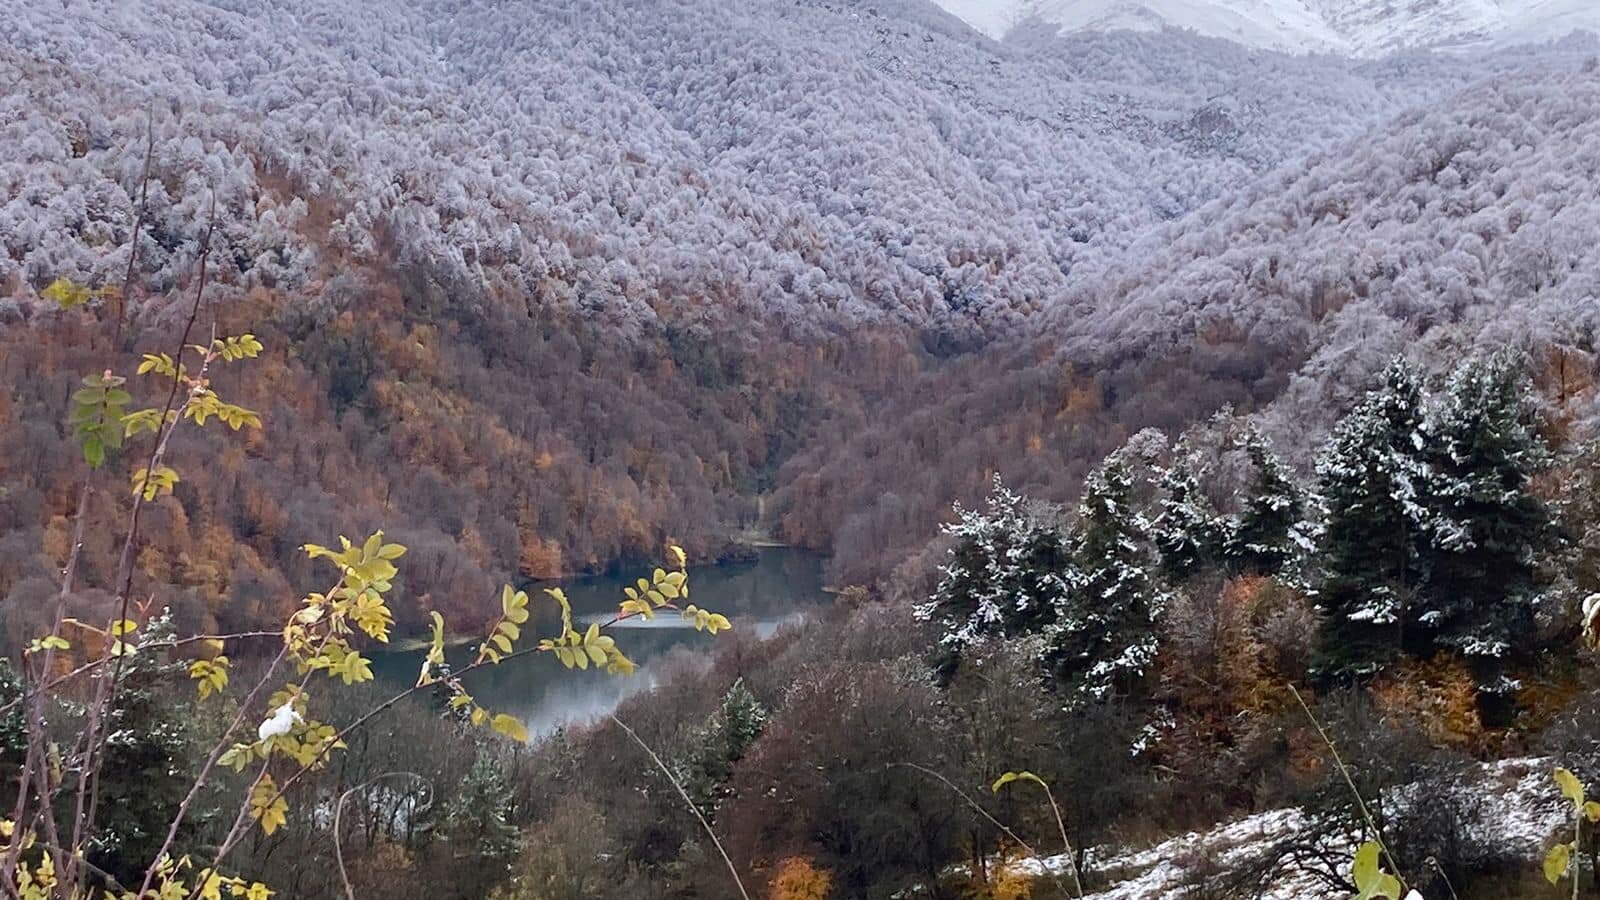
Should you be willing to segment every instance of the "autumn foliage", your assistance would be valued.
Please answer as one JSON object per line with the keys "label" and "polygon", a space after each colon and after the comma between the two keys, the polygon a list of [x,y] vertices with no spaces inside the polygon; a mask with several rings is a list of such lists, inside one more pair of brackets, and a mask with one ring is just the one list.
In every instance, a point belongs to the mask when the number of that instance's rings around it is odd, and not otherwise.
{"label": "autumn foliage", "polygon": [[779,863],[771,881],[769,899],[774,900],[826,900],[830,895],[832,880],[827,870],[818,868],[808,857],[789,857]]}

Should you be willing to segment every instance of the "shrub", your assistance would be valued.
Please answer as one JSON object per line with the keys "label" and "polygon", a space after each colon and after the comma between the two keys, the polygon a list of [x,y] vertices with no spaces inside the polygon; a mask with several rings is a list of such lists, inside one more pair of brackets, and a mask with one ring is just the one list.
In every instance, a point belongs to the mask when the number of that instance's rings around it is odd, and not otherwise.
{"label": "shrub", "polygon": [[790,857],[779,863],[771,883],[770,900],[826,900],[830,896],[832,877],[827,870],[818,868],[811,859],[804,857]]}

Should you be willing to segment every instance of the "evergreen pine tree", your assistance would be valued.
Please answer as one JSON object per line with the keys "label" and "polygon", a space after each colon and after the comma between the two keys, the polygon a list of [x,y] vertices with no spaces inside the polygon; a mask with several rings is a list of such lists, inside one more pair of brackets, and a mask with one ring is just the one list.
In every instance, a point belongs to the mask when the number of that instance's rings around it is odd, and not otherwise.
{"label": "evergreen pine tree", "polygon": [[[161,689],[174,685],[185,691],[189,683],[184,664],[169,661],[163,653],[155,651],[128,656],[114,709],[110,712],[100,782],[100,829],[91,846],[90,861],[121,878],[135,878],[163,843],[166,827],[186,795],[192,775],[199,766],[200,747],[191,722]],[[141,640],[148,643],[170,639],[175,631],[169,614],[165,611],[144,625]],[[206,804],[199,804],[201,809],[186,817],[176,848],[181,851],[210,817]]]}
{"label": "evergreen pine tree", "polygon": [[1420,549],[1426,515],[1418,500],[1418,490],[1427,481],[1423,449],[1423,395],[1419,380],[1402,361],[1396,361],[1384,372],[1383,383],[1342,420],[1316,463],[1325,516],[1319,544],[1318,601],[1326,617],[1314,668],[1330,678],[1369,675],[1402,650],[1410,600],[1425,574]]}
{"label": "evergreen pine tree", "polygon": [[1153,662],[1157,647],[1157,621],[1163,602],[1152,572],[1155,562],[1150,546],[1149,523],[1134,509],[1132,470],[1123,450],[1109,456],[1087,481],[1071,545],[1072,569],[1056,620],[1046,628],[1048,663],[1070,706],[1133,690]]}
{"label": "evergreen pine tree", "polygon": [[692,738],[687,761],[680,768],[679,774],[686,791],[708,819],[713,818],[716,804],[727,794],[734,766],[764,730],[769,714],[740,678],[730,687],[719,708]]}
{"label": "evergreen pine tree", "polygon": [[[0,716],[0,771],[19,772],[25,760],[27,749],[27,729],[23,703],[24,695],[22,680],[9,658],[0,657],[0,705],[8,707]],[[13,778],[0,779],[0,808],[11,809],[15,804],[18,781]]]}
{"label": "evergreen pine tree", "polygon": [[519,831],[510,821],[512,791],[499,763],[486,748],[480,747],[472,766],[465,775],[454,796],[444,809],[443,834],[457,859],[471,862],[458,877],[463,896],[487,896],[489,889],[507,877],[510,864],[517,852]]}
{"label": "evergreen pine tree", "polygon": [[1246,426],[1243,442],[1254,475],[1236,524],[1228,533],[1227,554],[1233,568],[1270,575],[1280,573],[1295,555],[1294,530],[1301,521],[1304,511],[1303,498],[1288,469],[1274,453],[1258,430],[1252,425]]}
{"label": "evergreen pine tree", "polygon": [[1174,459],[1161,475],[1162,496],[1158,503],[1159,511],[1151,527],[1151,536],[1158,552],[1162,574],[1171,581],[1181,580],[1220,563],[1228,540],[1227,523],[1203,492],[1193,452],[1185,440],[1180,440],[1174,450]]}
{"label": "evergreen pine tree", "polygon": [[961,651],[973,641],[986,636],[1012,636],[1037,632],[1053,619],[1057,605],[1066,590],[1064,575],[1068,566],[1066,537],[1053,512],[1007,489],[998,476],[981,512],[956,506],[957,522],[946,525],[943,532],[957,539],[932,600],[917,609],[917,616],[942,624],[940,670],[952,671]]}
{"label": "evergreen pine tree", "polygon": [[1441,645],[1456,649],[1473,662],[1482,690],[1491,695],[1507,693],[1503,666],[1508,657],[1529,645],[1534,631],[1532,606],[1537,594],[1535,562],[1537,552],[1554,531],[1553,513],[1530,490],[1532,476],[1549,461],[1548,449],[1536,429],[1537,413],[1522,364],[1507,353],[1464,362],[1450,377],[1445,394],[1428,422],[1427,442],[1430,464],[1425,500],[1430,512],[1426,587],[1418,599],[1419,624]]}

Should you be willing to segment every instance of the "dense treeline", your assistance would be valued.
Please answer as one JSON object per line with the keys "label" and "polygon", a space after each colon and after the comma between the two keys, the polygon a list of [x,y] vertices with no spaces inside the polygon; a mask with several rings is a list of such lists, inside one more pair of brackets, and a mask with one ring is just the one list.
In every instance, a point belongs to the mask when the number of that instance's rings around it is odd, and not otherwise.
{"label": "dense treeline", "polygon": [[[1342,841],[1362,833],[1363,819],[1290,690],[1297,687],[1344,753],[1402,865],[1419,889],[1485,898],[1528,891],[1527,834],[1484,816],[1473,763],[1519,750],[1555,750],[1588,779],[1600,778],[1600,750],[1591,733],[1598,687],[1577,660],[1577,601],[1597,583],[1594,445],[1571,440],[1544,415],[1519,355],[1478,356],[1433,377],[1399,361],[1340,420],[1311,466],[1287,466],[1251,419],[1226,413],[1172,435],[1144,430],[1097,465],[1074,511],[1027,498],[998,482],[981,508],[956,508],[931,578],[905,569],[891,594],[923,596],[918,605],[849,590],[829,610],[766,639],[736,632],[709,658],[686,654],[657,667],[658,689],[626,700],[616,714],[660,755],[723,841],[747,885],[830,883],[834,896],[888,897],[911,889],[934,897],[1007,896],[1009,841],[949,786],[967,792],[1035,847],[1055,848],[1055,823],[1039,796],[983,790],[1001,772],[1028,769],[1051,782],[1090,885],[1117,878],[1088,848],[1130,843],[1263,809],[1305,807],[1299,829],[1220,868],[1193,867],[1193,889],[1244,897],[1292,871],[1309,871],[1337,893],[1348,872]],[[444,897],[737,896],[730,879],[672,785],[613,723],[562,731],[522,754],[463,737],[474,732],[434,699],[404,706],[392,726],[408,740],[362,740],[306,789],[345,805],[339,837],[356,895],[402,880]],[[327,818],[298,803],[292,828],[255,840],[241,872],[309,898],[340,895]],[[334,723],[364,708],[358,691],[326,715]],[[187,759],[180,728],[158,754]],[[163,779],[144,774],[143,794],[161,803]],[[1495,564],[1462,574],[1468,547]],[[398,771],[382,790],[350,789]],[[203,843],[211,825],[201,819],[190,839]]]}
{"label": "dense treeline", "polygon": [[[1349,887],[1339,841],[1362,832],[1361,816],[1290,690],[1297,686],[1348,757],[1366,797],[1387,797],[1377,810],[1387,838],[1418,888],[1492,898],[1531,889],[1529,836],[1480,812],[1473,763],[1518,748],[1554,748],[1591,778],[1600,775],[1591,738],[1576,737],[1571,722],[1589,722],[1594,684],[1576,669],[1579,585],[1593,583],[1593,445],[1571,442],[1540,410],[1524,358],[1506,353],[1476,357],[1434,377],[1398,361],[1340,421],[1311,466],[1287,466],[1252,420],[1227,413],[1172,435],[1144,430],[1096,467],[1074,512],[1027,498],[997,482],[981,508],[957,507],[932,578],[903,570],[898,592],[928,598],[916,607],[854,593],[819,621],[673,674],[663,700],[715,723],[717,698],[752,696],[765,712],[757,738],[728,755],[727,785],[705,809],[755,878],[772,878],[794,857],[831,874],[842,896],[887,896],[916,885],[936,896],[1002,896],[1004,840],[921,765],[974,792],[1006,770],[1031,769],[1057,786],[1075,847],[1130,841],[1277,806],[1305,806],[1306,823],[1292,835],[1221,867],[1195,866],[1193,890],[1245,897],[1289,871],[1309,870],[1335,892]],[[596,789],[593,826],[656,892],[718,897],[731,890],[702,859],[690,821],[669,839],[635,833],[628,822],[673,820],[670,803],[645,816],[631,804],[655,793],[641,774],[633,801]],[[621,711],[680,759],[696,758],[704,732],[636,700]],[[615,736],[603,725],[556,742],[577,784],[609,777],[624,760],[587,758]],[[991,808],[1046,846],[1053,829],[1042,808],[1001,795]],[[1083,858],[1091,884],[1116,877]],[[1404,784],[1425,799],[1411,804],[1391,793]],[[951,873],[962,861],[980,888]]]}
{"label": "dense treeline", "polygon": [[[193,472],[152,514],[159,519],[139,554],[140,593],[168,596],[184,627],[252,628],[280,616],[309,567],[297,548],[311,535],[387,528],[413,549],[396,604],[418,623],[431,608],[477,615],[501,579],[556,577],[654,557],[670,538],[704,561],[724,554],[729,533],[759,526],[757,502],[779,464],[804,440],[830,385],[847,377],[862,387],[882,378],[865,334],[845,345],[811,341],[781,354],[756,354],[680,329],[657,329],[648,340],[622,341],[580,318],[447,308],[444,288],[418,270],[332,282],[308,308],[259,290],[241,302],[207,309],[222,329],[253,330],[268,348],[259,361],[263,376],[227,386],[275,427],[241,446],[204,438],[178,451]],[[107,307],[64,311],[0,333],[0,552],[0,585],[12,638],[28,631],[65,558],[76,480],[71,433],[59,411],[80,372],[164,350],[161,331],[130,329],[126,355],[106,353]],[[117,564],[108,528],[129,502],[118,492],[95,492],[81,568],[105,575]],[[888,362],[908,354],[898,342],[885,341]]]}
{"label": "dense treeline", "polygon": [[1315,481],[1301,486],[1254,426],[1220,417],[1186,432],[1171,445],[1157,432],[1143,432],[1091,473],[1072,526],[1065,529],[998,482],[982,512],[960,510],[960,521],[946,530],[956,545],[923,615],[942,624],[941,645],[952,655],[985,638],[1042,637],[1044,659],[1059,689],[1086,699],[1137,694],[1157,655],[1155,625],[1173,593],[1195,580],[1265,577],[1306,593],[1324,619],[1309,671],[1326,683],[1365,681],[1406,656],[1429,660],[1453,654],[1472,670],[1481,701],[1509,697],[1519,685],[1509,673],[1541,649],[1537,619],[1558,630],[1544,637],[1572,638],[1573,598],[1546,594],[1559,542],[1554,509],[1537,487],[1552,459],[1523,363],[1502,353],[1462,363],[1432,395],[1415,372],[1401,361],[1389,366],[1382,383],[1342,419],[1315,461]]}
{"label": "dense treeline", "polygon": [[[316,580],[299,545],[381,527],[411,548],[391,599],[408,626],[437,609],[471,628],[503,580],[546,577],[654,557],[669,539],[709,561],[741,530],[832,551],[837,608],[764,641],[742,634],[706,665],[683,660],[619,714],[666,759],[752,884],[829,882],[839,897],[982,892],[1016,848],[929,771],[975,793],[1003,771],[1028,768],[1054,783],[1090,881],[1108,877],[1083,850],[1277,805],[1307,806],[1307,831],[1244,870],[1266,880],[1287,860],[1313,858],[1330,885],[1346,877],[1338,839],[1362,827],[1285,686],[1304,689],[1361,772],[1363,793],[1426,783],[1442,810],[1467,806],[1465,761],[1557,745],[1600,778],[1591,677],[1568,668],[1579,600],[1600,589],[1600,489],[1595,478],[1596,127],[1592,41],[1486,57],[1402,57],[1368,63],[1273,56],[1184,35],[1095,35],[989,45],[924,9],[812,3],[221,3],[151,0],[135,8],[75,3],[21,9],[1,50],[0,303],[0,613],[10,646],[35,634],[70,545],[74,451],[63,409],[80,376],[160,350],[192,289],[211,196],[219,211],[204,321],[266,345],[251,378],[226,387],[271,427],[235,443],[204,435],[173,453],[184,479],[149,509],[133,595],[170,608],[182,631],[277,626]],[[349,800],[339,830],[357,897],[405,883],[433,896],[731,896],[731,886],[673,789],[609,723],[564,734],[520,755],[482,744],[435,702],[403,706],[403,741],[367,740],[313,780],[295,828],[252,840],[248,871],[296,897],[340,896],[326,807]],[[174,718],[173,674],[152,661],[122,711],[134,735],[106,788],[120,818],[99,865],[125,866],[151,848],[135,809],[171,809],[203,723]],[[1412,873],[1431,857],[1461,890],[1519,865],[1466,814],[1431,818],[1403,805],[1383,811]],[[79,583],[111,581],[125,492],[92,492]],[[143,188],[150,193],[131,292],[62,311],[47,297],[57,277],[100,291],[120,281]],[[1010,793],[983,802],[1037,846],[1055,847],[1047,806]],[[84,590],[68,612],[105,620],[110,596]],[[183,842],[215,841],[215,824],[198,815]],[[16,753],[16,722],[0,717],[0,750]],[[348,793],[394,771],[419,776]],[[1506,344],[1513,356],[1454,360]],[[1410,343],[1414,365],[1385,368]]]}
{"label": "dense treeline", "polygon": [[[1014,486],[1062,503],[1074,498],[1090,464],[1147,425],[1172,430],[1225,405],[1268,412],[1260,425],[1291,458],[1308,458],[1339,415],[1395,354],[1414,344],[1423,359],[1447,359],[1492,344],[1518,345],[1533,358],[1533,376],[1558,405],[1562,426],[1587,427],[1594,411],[1584,398],[1595,372],[1596,210],[1592,161],[1595,80],[1587,69],[1552,75],[1522,75],[1481,85],[1300,167],[1284,167],[1258,184],[1149,233],[1102,278],[1083,280],[1047,313],[1046,335],[1026,350],[974,358],[917,385],[913,407],[928,413],[853,422],[793,467],[789,488],[795,534],[814,533],[828,511],[874,500],[835,525],[839,532],[894,541],[906,522],[925,532],[940,511],[927,486],[949,456],[975,461],[949,491],[971,503],[983,495],[991,471],[1004,469]],[[836,570],[847,580],[867,579],[879,571],[853,541],[840,541]]]}
{"label": "dense treeline", "polygon": [[[38,420],[80,360],[64,349],[76,325],[38,297],[57,276],[98,287],[121,280],[139,196],[147,194],[125,350],[144,350],[177,315],[212,195],[219,202],[212,291],[221,321],[261,327],[285,380],[258,405],[306,429],[302,448],[263,444],[227,466],[261,471],[247,486],[185,484],[185,551],[150,552],[142,569],[150,581],[194,590],[184,615],[228,605],[240,621],[296,571],[288,549],[321,525],[393,518],[434,562],[418,571],[407,598],[424,607],[440,584],[593,569],[652,554],[669,535],[709,559],[729,534],[752,529],[832,552],[836,583],[882,583],[905,558],[924,552],[951,497],[976,502],[997,470],[1033,495],[1070,503],[1096,461],[1145,426],[1175,431],[1225,405],[1252,411],[1284,399],[1260,427],[1297,458],[1407,338],[1445,356],[1482,340],[1512,339],[1540,359],[1536,377],[1581,390],[1593,373],[1590,136],[1593,87],[1583,40],[1513,54],[1350,61],[1280,56],[1180,34],[1028,36],[997,46],[925,8],[770,4],[730,15],[709,52],[695,3],[504,7],[385,6],[382,15],[340,15],[334,6],[238,11],[171,0],[127,16],[101,5],[29,7],[0,58],[9,86],[0,178],[0,324],[7,347],[0,415],[35,424],[5,434],[8,531],[0,561],[4,597],[58,565],[61,523],[72,503],[58,476],[60,438]],[[332,453],[367,473],[347,493],[316,482]],[[416,478],[394,476],[389,459],[423,467]],[[549,29],[501,28],[525,12]],[[142,183],[147,127],[153,179]],[[150,107],[156,80],[174,95]],[[772,61],[751,47],[792,47]]]}

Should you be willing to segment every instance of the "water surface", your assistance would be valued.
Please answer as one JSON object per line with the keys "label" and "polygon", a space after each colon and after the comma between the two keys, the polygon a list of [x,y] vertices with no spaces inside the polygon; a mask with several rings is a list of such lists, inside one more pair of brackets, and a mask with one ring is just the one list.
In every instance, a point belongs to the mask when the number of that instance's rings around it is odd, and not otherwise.
{"label": "water surface", "polygon": [[[520,717],[533,735],[547,734],[565,724],[585,723],[612,711],[629,694],[650,688],[656,676],[652,664],[677,647],[709,649],[715,638],[695,631],[672,610],[663,610],[654,621],[630,620],[610,629],[619,646],[640,668],[629,678],[593,671],[567,671],[550,654],[535,654],[476,672],[467,678],[467,689],[487,708]],[[755,562],[690,569],[691,603],[728,616],[735,629],[765,636],[828,600],[822,589],[821,556],[792,548],[764,548]],[[598,576],[561,582],[579,623],[609,620],[623,596],[622,589],[645,571],[625,570],[628,576]],[[535,616],[523,628],[525,642],[560,631],[557,606],[537,587],[528,588]],[[422,657],[420,652],[386,654],[373,662],[377,676],[407,683],[414,679]],[[459,665],[470,661],[477,649],[475,644],[452,649],[449,657]]]}

